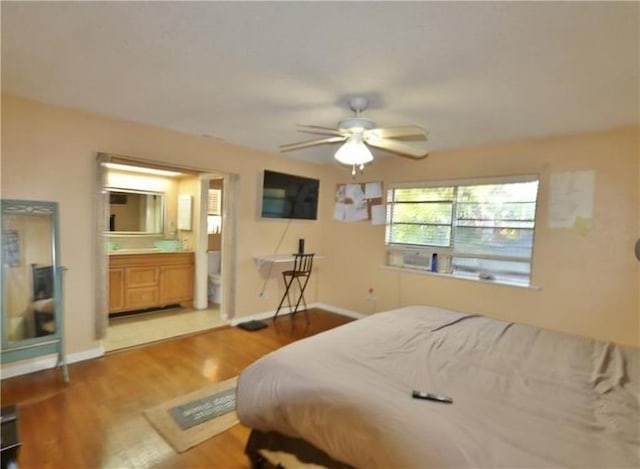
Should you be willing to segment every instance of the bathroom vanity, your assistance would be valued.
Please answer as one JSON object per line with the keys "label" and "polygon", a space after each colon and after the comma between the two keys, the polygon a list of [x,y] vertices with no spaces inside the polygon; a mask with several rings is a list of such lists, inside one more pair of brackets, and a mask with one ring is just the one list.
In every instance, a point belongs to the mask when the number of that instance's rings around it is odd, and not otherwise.
{"label": "bathroom vanity", "polygon": [[115,313],[166,306],[176,304],[189,308],[193,307],[194,285],[194,252],[167,252],[129,253],[117,251],[109,255],[109,313]]}

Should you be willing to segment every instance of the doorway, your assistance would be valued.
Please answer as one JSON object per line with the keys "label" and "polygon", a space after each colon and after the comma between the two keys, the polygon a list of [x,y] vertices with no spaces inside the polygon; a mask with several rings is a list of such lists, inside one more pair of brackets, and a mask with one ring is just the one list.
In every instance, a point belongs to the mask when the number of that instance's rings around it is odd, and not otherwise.
{"label": "doorway", "polygon": [[[97,252],[96,338],[101,339],[107,352],[222,326],[228,324],[233,306],[233,262],[235,251],[233,231],[235,220],[232,208],[235,202],[231,189],[237,182],[237,177],[222,172],[178,166],[161,165],[151,161],[109,154],[98,154],[98,192],[96,213],[100,214],[96,226]],[[109,190],[114,188],[142,191],[154,189],[165,197],[161,217],[163,230],[150,232],[120,232],[111,228],[118,225],[111,216]],[[209,260],[209,191],[214,181],[226,189],[220,199],[217,234],[219,250],[224,251],[217,274],[225,282],[218,282],[217,290],[211,288]],[[161,265],[156,269],[125,268],[117,272],[113,259],[150,262],[151,258],[164,262],[181,256],[192,259],[191,285],[185,287],[184,278],[177,277],[178,269]],[[179,304],[165,304],[172,295],[164,295],[163,290],[172,283],[176,287],[171,290],[191,290],[190,298],[183,296]],[[138,283],[121,287],[114,281],[114,272],[129,280],[143,279]],[[148,208],[138,207],[139,218],[152,218],[157,221],[159,215],[151,215]],[[138,297],[151,302],[148,308],[135,308]],[[124,296],[125,304],[114,304],[114,295]],[[173,275],[166,278],[155,278],[166,273]],[[210,296],[218,302],[209,301]]]}

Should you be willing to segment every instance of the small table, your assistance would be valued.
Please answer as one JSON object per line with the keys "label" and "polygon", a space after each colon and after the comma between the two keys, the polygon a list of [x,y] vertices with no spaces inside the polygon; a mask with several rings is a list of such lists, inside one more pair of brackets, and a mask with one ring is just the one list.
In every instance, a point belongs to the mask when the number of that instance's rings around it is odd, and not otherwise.
{"label": "small table", "polygon": [[2,469],[8,469],[17,468],[17,461],[18,451],[21,444],[19,440],[18,419],[17,409],[15,405],[1,407],[1,415],[0,456]]}

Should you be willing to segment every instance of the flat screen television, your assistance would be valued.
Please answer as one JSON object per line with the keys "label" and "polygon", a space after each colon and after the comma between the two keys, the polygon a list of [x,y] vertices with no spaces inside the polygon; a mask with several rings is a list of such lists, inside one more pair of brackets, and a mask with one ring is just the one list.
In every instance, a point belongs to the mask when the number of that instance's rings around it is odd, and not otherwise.
{"label": "flat screen television", "polygon": [[319,180],[315,179],[265,170],[263,178],[261,216],[267,218],[304,219],[313,220],[317,219],[317,212],[319,193]]}

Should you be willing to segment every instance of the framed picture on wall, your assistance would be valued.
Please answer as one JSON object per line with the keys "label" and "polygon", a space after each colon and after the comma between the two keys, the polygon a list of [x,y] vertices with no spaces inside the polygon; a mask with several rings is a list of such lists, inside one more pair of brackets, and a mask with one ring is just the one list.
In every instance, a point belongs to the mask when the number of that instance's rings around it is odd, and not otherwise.
{"label": "framed picture on wall", "polygon": [[7,267],[15,268],[21,266],[21,256],[19,242],[19,235],[17,230],[3,230],[2,235],[2,246],[3,264]]}

